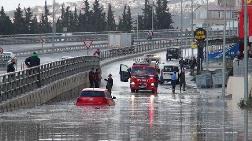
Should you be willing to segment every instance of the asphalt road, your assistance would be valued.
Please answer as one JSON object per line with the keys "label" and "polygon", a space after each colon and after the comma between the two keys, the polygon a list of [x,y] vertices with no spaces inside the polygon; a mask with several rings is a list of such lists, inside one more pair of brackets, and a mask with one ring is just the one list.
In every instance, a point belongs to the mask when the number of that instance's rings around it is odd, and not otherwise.
{"label": "asphalt road", "polygon": [[[214,141],[238,141],[243,140],[244,136],[243,127],[244,123],[243,112],[236,106],[231,106],[230,100],[226,100],[224,104],[222,99],[218,98],[221,94],[219,89],[213,89],[198,90],[188,87],[186,92],[179,93],[178,89],[176,94],[171,94],[171,85],[161,85],[158,90],[158,94],[154,96],[151,92],[130,93],[129,83],[119,82],[119,64],[133,64],[132,59],[119,62],[113,63],[102,68],[102,74],[104,79],[111,72],[114,80],[114,85],[112,95],[117,97],[115,106],[107,107],[77,107],[74,105],[75,99],[70,99],[66,101],[47,104],[30,109],[25,109],[8,113],[0,114],[0,140],[20,141],[25,140],[31,141],[36,140],[46,141],[49,140],[74,140],[87,141],[110,140],[145,141],[166,141],[170,140],[175,141],[201,141],[205,140]],[[249,116],[249,128],[252,129],[251,124],[252,113],[250,111]],[[252,133],[249,129],[249,133],[250,140],[252,140]],[[102,87],[105,87],[105,82],[102,82]],[[160,54],[164,59],[164,52]]]}

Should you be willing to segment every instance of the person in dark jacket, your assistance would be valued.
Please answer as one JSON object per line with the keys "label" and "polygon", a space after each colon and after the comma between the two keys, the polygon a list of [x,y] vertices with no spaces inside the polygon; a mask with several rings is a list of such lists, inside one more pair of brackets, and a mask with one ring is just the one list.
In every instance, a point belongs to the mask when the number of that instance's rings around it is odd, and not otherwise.
{"label": "person in dark jacket", "polygon": [[89,76],[90,88],[94,88],[95,84],[95,74],[94,69],[93,67],[89,73]]}
{"label": "person in dark jacket", "polygon": [[36,52],[33,52],[32,56],[25,59],[25,63],[28,68],[35,67],[35,66],[39,66],[40,64],[40,59],[37,54]]}
{"label": "person in dark jacket", "polygon": [[111,95],[113,85],[113,81],[112,76],[110,73],[108,76],[108,79],[104,79],[106,82],[107,80],[106,88],[110,93]]}
{"label": "person in dark jacket", "polygon": [[99,69],[96,69],[96,72],[94,74],[94,80],[95,88],[99,88],[100,87],[101,77],[101,73]]}
{"label": "person in dark jacket", "polygon": [[180,68],[181,70],[184,69],[185,61],[182,57],[179,61]]}
{"label": "person in dark jacket", "polygon": [[185,91],[186,82],[185,79],[185,73],[184,69],[182,69],[180,74],[179,77],[180,89],[180,93],[181,91],[182,86],[183,87],[183,91]]}
{"label": "person in dark jacket", "polygon": [[11,63],[7,65],[7,73],[11,72],[15,72],[16,69],[15,68],[16,61],[13,57],[13,59],[11,59]]}

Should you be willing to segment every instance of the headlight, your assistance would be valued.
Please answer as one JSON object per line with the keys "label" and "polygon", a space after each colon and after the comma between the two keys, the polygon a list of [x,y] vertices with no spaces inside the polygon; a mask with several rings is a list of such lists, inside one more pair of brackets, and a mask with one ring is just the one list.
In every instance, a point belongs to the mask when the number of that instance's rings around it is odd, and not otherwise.
{"label": "headlight", "polygon": [[151,86],[155,86],[155,84],[153,83],[151,83]]}
{"label": "headlight", "polygon": [[135,85],[135,82],[132,82],[129,84],[134,85]]}

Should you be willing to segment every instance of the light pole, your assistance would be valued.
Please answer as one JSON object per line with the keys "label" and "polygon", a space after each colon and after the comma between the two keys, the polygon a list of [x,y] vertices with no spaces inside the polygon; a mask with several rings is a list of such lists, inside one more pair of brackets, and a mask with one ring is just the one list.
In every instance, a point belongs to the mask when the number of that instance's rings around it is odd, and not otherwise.
{"label": "light pole", "polygon": [[206,68],[208,71],[209,64],[209,60],[208,55],[209,51],[208,44],[208,39],[209,25],[209,11],[208,4],[208,0],[207,1],[207,11],[206,15],[207,13],[206,18],[207,16],[206,20],[207,18],[206,23],[207,23],[206,26],[207,26],[206,29],[206,51],[205,49],[206,55],[205,54],[206,57]]}
{"label": "light pole", "polygon": [[223,68],[222,73],[223,77],[222,86],[222,97],[224,100],[225,94],[225,80],[226,78],[225,79],[226,75],[225,77],[226,67],[226,57],[225,59],[226,55],[225,57],[226,49],[226,20],[227,22],[226,17],[226,12],[227,4],[227,0],[225,0],[224,9],[224,28],[223,33],[224,31],[223,36]]}
{"label": "light pole", "polygon": [[53,0],[53,21],[52,30],[53,32],[52,43],[53,48],[55,45],[55,40],[56,30],[55,17],[55,0]]}
{"label": "light pole", "polygon": [[182,39],[183,33],[182,35],[183,29],[183,8],[182,10],[183,4],[183,0],[181,0],[181,4],[180,11],[181,9],[180,13],[181,11],[180,15],[181,13],[180,26],[180,33],[181,31],[180,35],[180,39],[181,49],[182,47]]}
{"label": "light pole", "polygon": [[152,0],[152,33],[154,30],[154,0]]}
{"label": "light pole", "polygon": [[[192,38],[193,39],[194,35],[193,22],[193,11],[194,13],[193,8],[193,0],[191,0],[191,19],[192,17],[191,22],[191,32],[192,36],[191,34]],[[193,47],[191,50],[192,57],[194,55],[193,51],[194,51]],[[193,40],[191,41],[193,42]]]}
{"label": "light pole", "polygon": [[139,13],[137,16],[137,41],[139,38]]}

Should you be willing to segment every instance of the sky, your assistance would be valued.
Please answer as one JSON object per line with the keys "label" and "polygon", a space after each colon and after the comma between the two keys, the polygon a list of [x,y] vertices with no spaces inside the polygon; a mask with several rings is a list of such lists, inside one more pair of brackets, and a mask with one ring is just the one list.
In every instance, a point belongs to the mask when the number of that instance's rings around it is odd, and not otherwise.
{"label": "sky", "polygon": [[[0,6],[3,6],[5,10],[6,11],[15,10],[20,2],[21,8],[26,7],[32,7],[36,6],[40,5],[38,6],[43,6],[45,2],[45,0],[0,0]],[[54,0],[58,3],[68,2],[72,2],[81,1],[79,0]],[[53,0],[47,0],[48,5],[51,5],[53,2]]]}

